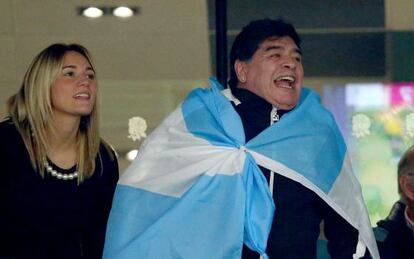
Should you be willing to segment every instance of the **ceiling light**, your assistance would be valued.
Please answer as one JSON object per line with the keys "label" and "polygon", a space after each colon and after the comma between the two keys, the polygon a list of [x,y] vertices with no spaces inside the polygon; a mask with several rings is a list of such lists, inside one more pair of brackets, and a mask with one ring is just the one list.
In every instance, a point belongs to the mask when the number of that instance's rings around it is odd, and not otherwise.
{"label": "ceiling light", "polygon": [[113,10],[113,15],[117,17],[126,18],[133,16],[135,12],[135,10],[131,8],[123,6],[121,6],[114,9]]}
{"label": "ceiling light", "polygon": [[133,161],[137,155],[138,154],[138,150],[136,149],[129,151],[126,155],[126,159],[129,161]]}
{"label": "ceiling light", "polygon": [[89,7],[85,9],[82,12],[83,15],[89,18],[97,18],[103,15],[104,14],[103,10],[100,9],[96,7]]}

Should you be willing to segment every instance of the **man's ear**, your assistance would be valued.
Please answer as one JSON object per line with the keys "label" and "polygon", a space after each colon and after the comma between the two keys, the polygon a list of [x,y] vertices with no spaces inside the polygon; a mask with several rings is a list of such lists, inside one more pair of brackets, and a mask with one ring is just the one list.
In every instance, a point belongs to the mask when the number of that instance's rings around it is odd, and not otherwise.
{"label": "man's ear", "polygon": [[402,175],[401,177],[400,175],[399,182],[401,190],[409,200],[414,201],[414,187],[411,183],[410,180],[407,175]]}
{"label": "man's ear", "polygon": [[236,60],[234,65],[234,69],[235,71],[239,82],[244,83],[247,81],[247,70],[248,72],[247,63],[244,61]]}

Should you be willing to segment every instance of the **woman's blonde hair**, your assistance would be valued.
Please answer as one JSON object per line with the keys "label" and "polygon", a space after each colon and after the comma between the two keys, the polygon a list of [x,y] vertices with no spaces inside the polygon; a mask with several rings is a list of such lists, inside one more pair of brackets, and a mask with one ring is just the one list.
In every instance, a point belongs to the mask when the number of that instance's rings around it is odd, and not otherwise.
{"label": "woman's blonde hair", "polygon": [[[33,60],[27,70],[20,88],[18,92],[9,98],[7,104],[7,110],[22,137],[29,154],[33,168],[41,174],[43,178],[45,169],[44,162],[47,158],[48,141],[47,135],[54,132],[52,121],[52,107],[50,94],[52,85],[62,69],[64,56],[68,51],[74,51],[84,56],[93,68],[89,51],[83,46],[76,44],[52,44],[37,55]],[[78,183],[91,176],[95,169],[95,160],[98,154],[100,141],[96,100],[91,114],[86,116],[82,116],[77,136],[77,161]]]}

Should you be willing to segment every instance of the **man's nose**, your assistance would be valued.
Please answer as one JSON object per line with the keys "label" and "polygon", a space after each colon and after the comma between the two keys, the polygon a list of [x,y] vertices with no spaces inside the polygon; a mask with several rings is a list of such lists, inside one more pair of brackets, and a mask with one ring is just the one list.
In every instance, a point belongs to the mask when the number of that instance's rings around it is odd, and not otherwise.
{"label": "man's nose", "polygon": [[296,63],[294,58],[292,57],[286,57],[283,62],[283,65],[285,68],[292,69],[296,67]]}

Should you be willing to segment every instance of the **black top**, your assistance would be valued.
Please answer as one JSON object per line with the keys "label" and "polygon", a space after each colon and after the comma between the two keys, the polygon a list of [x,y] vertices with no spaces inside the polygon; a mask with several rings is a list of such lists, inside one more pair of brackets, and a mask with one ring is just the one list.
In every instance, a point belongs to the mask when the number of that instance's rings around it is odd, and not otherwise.
{"label": "black top", "polygon": [[[292,258],[309,259],[316,258],[317,254],[317,242],[320,231],[320,224],[324,219],[324,233],[328,240],[328,249],[332,258],[336,259],[341,258],[352,258],[352,255],[355,251],[358,240],[358,232],[332,209],[316,194],[299,183],[281,175],[274,173],[274,179],[273,198],[275,203],[276,209],[268,242],[266,251],[270,258],[281,258],[294,259]],[[246,142],[253,138],[269,126],[271,121],[270,116],[273,106],[258,96],[244,89],[234,89],[232,94],[241,101],[241,104],[234,106],[241,118],[245,132],[246,138]],[[250,250],[244,245],[242,258],[259,258],[258,254]],[[260,167],[268,181],[270,173],[266,168]],[[282,116],[289,111],[283,110],[278,110],[279,119],[283,119]]]}
{"label": "black top", "polygon": [[382,220],[377,223],[377,226],[374,230],[381,258],[384,259],[410,259],[414,258],[414,235],[413,231],[407,226],[404,213],[406,206],[402,201],[397,201],[393,206],[389,215],[386,219]]}
{"label": "black top", "polygon": [[[118,178],[118,168],[117,161],[109,156],[108,149],[101,142],[100,149],[100,154],[102,166],[98,155],[96,162],[96,169],[92,177],[87,179],[78,186],[76,179],[67,181],[58,179],[46,173],[44,179],[32,168],[27,150],[19,133],[13,123],[9,119],[0,123],[0,180],[0,257],[25,258],[102,258],[104,238],[107,220],[111,206],[114,191]],[[56,171],[63,173],[73,173],[76,167],[65,170],[52,165]]]}

